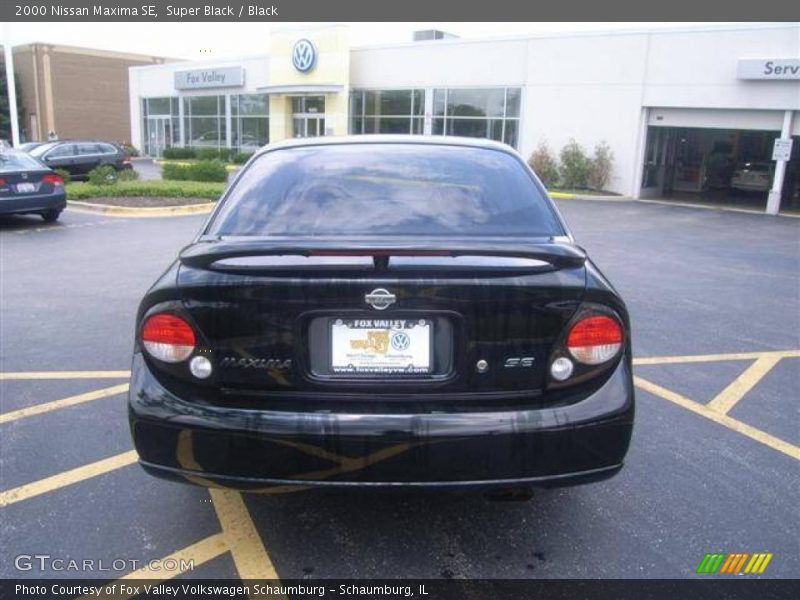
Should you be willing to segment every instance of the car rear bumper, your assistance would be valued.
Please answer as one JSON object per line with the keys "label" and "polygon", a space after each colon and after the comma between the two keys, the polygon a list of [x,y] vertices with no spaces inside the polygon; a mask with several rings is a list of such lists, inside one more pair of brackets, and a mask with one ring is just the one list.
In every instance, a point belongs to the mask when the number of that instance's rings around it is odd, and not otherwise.
{"label": "car rear bumper", "polygon": [[600,389],[570,406],[485,412],[411,414],[345,414],[263,411],[215,407],[180,400],[159,383],[138,352],[134,357],[129,400],[129,416],[134,443],[143,467],[153,475],[206,486],[216,486],[265,493],[276,493],[309,487],[432,488],[500,487],[526,485],[546,487],[583,483],[607,478],[619,471],[628,448],[633,425],[634,395],[629,361],[623,360]]}
{"label": "car rear bumper", "polygon": [[63,210],[66,206],[66,194],[62,192],[60,193],[36,194],[4,197],[0,199],[0,214],[19,214],[41,212],[48,210]]}

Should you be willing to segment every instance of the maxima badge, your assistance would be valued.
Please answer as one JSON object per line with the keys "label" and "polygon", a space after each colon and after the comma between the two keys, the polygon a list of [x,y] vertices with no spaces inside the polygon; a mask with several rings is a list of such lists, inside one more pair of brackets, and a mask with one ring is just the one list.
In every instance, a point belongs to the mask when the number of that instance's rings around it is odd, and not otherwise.
{"label": "maxima badge", "polygon": [[377,310],[384,310],[396,302],[396,296],[385,289],[379,288],[365,295],[365,302]]}

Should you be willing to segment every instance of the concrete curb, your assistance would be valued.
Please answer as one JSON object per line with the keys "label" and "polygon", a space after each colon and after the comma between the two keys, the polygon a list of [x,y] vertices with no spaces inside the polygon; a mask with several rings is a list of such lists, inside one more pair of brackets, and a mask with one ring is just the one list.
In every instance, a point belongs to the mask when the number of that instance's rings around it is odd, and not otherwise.
{"label": "concrete curb", "polygon": [[624,196],[595,195],[587,194],[577,194],[554,191],[548,193],[552,199],[567,199],[590,200],[617,201],[629,201],[631,198]]}
{"label": "concrete curb", "polygon": [[70,208],[77,209],[83,211],[122,217],[167,217],[209,213],[216,204],[215,202],[178,206],[154,207],[127,207],[68,200],[67,203]]}
{"label": "concrete curb", "polygon": [[649,199],[643,199],[639,198],[638,202],[668,206],[677,206],[687,208],[691,208],[721,212],[731,212],[763,216],[774,217],[800,218],[800,214],[785,213],[785,212],[774,215],[769,215],[763,210],[752,209],[727,206],[719,206],[686,202],[669,200]]}

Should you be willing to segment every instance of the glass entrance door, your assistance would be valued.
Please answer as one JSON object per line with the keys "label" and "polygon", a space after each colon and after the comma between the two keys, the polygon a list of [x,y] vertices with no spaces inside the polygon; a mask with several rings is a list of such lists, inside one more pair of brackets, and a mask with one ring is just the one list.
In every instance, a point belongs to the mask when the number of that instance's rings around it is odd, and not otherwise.
{"label": "glass entrance door", "polygon": [[292,98],[292,125],[293,129],[292,133],[293,137],[316,137],[325,135],[325,100],[324,96],[298,96]]}
{"label": "glass entrance door", "polygon": [[325,135],[325,118],[318,115],[300,114],[295,114],[293,117],[293,137],[313,137]]}
{"label": "glass entrance door", "polygon": [[171,146],[172,134],[172,123],[170,117],[147,117],[147,136],[148,146],[145,153],[149,156],[159,158],[162,156],[164,149]]}

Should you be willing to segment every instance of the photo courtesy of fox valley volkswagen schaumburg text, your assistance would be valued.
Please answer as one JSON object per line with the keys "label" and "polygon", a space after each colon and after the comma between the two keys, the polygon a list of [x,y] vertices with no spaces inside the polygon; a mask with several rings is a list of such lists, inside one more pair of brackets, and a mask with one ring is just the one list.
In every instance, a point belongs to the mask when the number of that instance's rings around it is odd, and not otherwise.
{"label": "photo courtesy of fox valley volkswagen schaumburg text", "polygon": [[721,23],[700,4],[685,12],[692,22],[650,23],[646,5],[619,14],[605,4],[602,23],[558,22],[560,6],[494,5],[488,22],[452,22],[477,8],[426,5],[425,22],[407,22],[416,5],[308,2],[303,12],[328,21],[303,23],[296,4],[201,3],[92,5],[68,1],[1,10],[0,190],[0,597],[229,598],[322,596],[464,598],[578,597],[589,579],[596,597],[649,597],[669,578],[673,597],[791,598],[798,569],[800,453],[796,391],[800,373],[800,24],[770,16],[770,0],[760,3],[757,23],[731,5]]}

